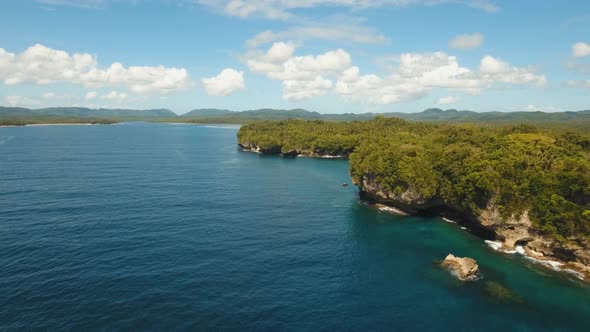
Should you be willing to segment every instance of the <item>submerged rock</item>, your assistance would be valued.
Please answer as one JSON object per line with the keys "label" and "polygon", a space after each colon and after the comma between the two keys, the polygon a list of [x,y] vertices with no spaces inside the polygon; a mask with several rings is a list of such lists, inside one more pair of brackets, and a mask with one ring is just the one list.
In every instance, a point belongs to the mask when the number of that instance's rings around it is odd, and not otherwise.
{"label": "submerged rock", "polygon": [[518,295],[506,287],[501,284],[497,282],[486,282],[483,289],[484,293],[496,300],[503,302],[509,302],[524,303],[523,299]]}
{"label": "submerged rock", "polygon": [[457,257],[449,253],[441,264],[441,266],[449,270],[451,274],[457,278],[462,281],[469,281],[476,280],[479,276],[479,269],[478,265],[474,259],[467,257]]}

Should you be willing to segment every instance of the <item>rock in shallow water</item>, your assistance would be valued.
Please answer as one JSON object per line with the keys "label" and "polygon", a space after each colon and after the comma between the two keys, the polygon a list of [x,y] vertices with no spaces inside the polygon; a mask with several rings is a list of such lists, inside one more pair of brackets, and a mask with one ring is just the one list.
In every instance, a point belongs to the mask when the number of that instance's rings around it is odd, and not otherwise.
{"label": "rock in shallow water", "polygon": [[479,269],[478,265],[474,259],[466,257],[457,257],[449,253],[441,264],[442,267],[446,268],[450,271],[452,275],[463,281],[470,281],[478,279],[479,275],[478,273]]}

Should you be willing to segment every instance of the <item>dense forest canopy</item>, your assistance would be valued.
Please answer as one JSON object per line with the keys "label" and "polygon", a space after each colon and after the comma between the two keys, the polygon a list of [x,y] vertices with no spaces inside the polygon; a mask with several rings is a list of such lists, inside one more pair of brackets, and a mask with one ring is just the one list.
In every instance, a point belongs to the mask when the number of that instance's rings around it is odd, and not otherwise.
{"label": "dense forest canopy", "polygon": [[562,128],[543,129],[530,125],[492,126],[437,124],[421,122],[409,122],[401,119],[380,117],[370,121],[335,122],[291,120],[274,122],[268,121],[243,126],[238,133],[238,141],[244,145],[252,144],[270,151],[280,151],[285,154],[300,153],[316,154],[349,155],[351,177],[359,183],[365,177],[370,176],[383,188],[393,193],[400,193],[410,188],[426,199],[435,198],[466,211],[480,211],[492,201],[506,217],[527,211],[537,231],[563,239],[574,236],[590,236],[590,133]]}

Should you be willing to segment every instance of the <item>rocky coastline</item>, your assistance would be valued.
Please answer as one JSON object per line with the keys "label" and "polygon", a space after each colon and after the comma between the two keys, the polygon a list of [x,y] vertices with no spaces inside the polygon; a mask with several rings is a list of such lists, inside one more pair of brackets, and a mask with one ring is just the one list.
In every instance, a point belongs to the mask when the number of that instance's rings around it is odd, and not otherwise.
{"label": "rocky coastline", "polygon": [[400,194],[394,194],[384,189],[370,176],[363,176],[362,181],[352,181],[359,188],[361,199],[371,204],[376,204],[382,211],[384,206],[392,207],[397,214],[402,213],[413,215],[434,216],[439,216],[453,221],[484,239],[491,248],[499,252],[510,254],[519,254],[535,262],[557,271],[562,271],[572,274],[581,280],[590,281],[590,244],[586,239],[570,238],[564,241],[548,237],[535,230],[529,217],[529,212],[525,210],[518,214],[514,214],[508,218],[503,218],[493,201],[488,202],[486,208],[476,211],[467,211],[458,207],[447,204],[439,199],[425,199],[416,193],[411,188]]}
{"label": "rocky coastline", "polygon": [[479,273],[479,267],[475,260],[471,258],[467,257],[457,257],[452,254],[448,254],[445,259],[441,263],[442,267],[447,269],[450,273],[458,279],[462,281],[472,281],[476,280],[480,278]]}
{"label": "rocky coastline", "polygon": [[335,154],[324,151],[317,150],[313,151],[305,150],[300,150],[296,149],[284,151],[282,149],[280,146],[275,146],[268,148],[262,148],[254,143],[246,142],[237,143],[243,151],[263,154],[270,155],[280,155],[286,158],[303,157],[307,157],[325,159],[347,159],[349,154],[348,152],[343,152]]}
{"label": "rocky coastline", "polygon": [[[478,211],[469,211],[456,206],[450,205],[438,198],[425,199],[410,188],[400,194],[394,194],[381,187],[371,175],[364,175],[361,181],[357,181],[353,178],[352,183],[358,187],[361,200],[371,205],[375,205],[379,210],[399,215],[439,216],[457,223],[461,228],[466,229],[482,238],[493,250],[508,254],[519,254],[534,262],[557,271],[567,272],[582,280],[590,282],[590,243],[587,239],[573,238],[563,241],[545,236],[534,229],[527,210],[514,214],[508,218],[503,218],[493,201],[488,202],[487,207]],[[269,155],[280,155],[287,158],[296,157],[308,157],[328,159],[347,159],[349,153],[330,154],[323,151],[291,150],[285,151],[279,146],[264,148],[250,142],[239,142],[238,145],[245,151]]]}

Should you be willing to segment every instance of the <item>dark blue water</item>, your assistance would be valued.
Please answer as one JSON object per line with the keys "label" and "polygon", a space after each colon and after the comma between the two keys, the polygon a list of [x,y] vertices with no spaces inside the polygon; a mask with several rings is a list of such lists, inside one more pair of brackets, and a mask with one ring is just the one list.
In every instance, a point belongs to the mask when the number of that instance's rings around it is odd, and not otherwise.
{"label": "dark blue water", "polygon": [[[346,161],[265,157],[237,150],[235,139],[237,128],[134,123],[108,126],[60,126],[0,128],[0,330],[44,329],[59,330],[259,330],[263,331],[370,330],[587,330],[590,323],[590,288],[574,280],[536,266],[519,257],[494,253],[479,239],[455,226],[435,218],[395,217],[359,203],[355,187],[340,187],[349,180]],[[462,284],[453,280],[434,263],[450,252],[476,258],[485,277],[476,283]],[[492,281],[510,291],[509,299],[486,292],[486,282]]]}

